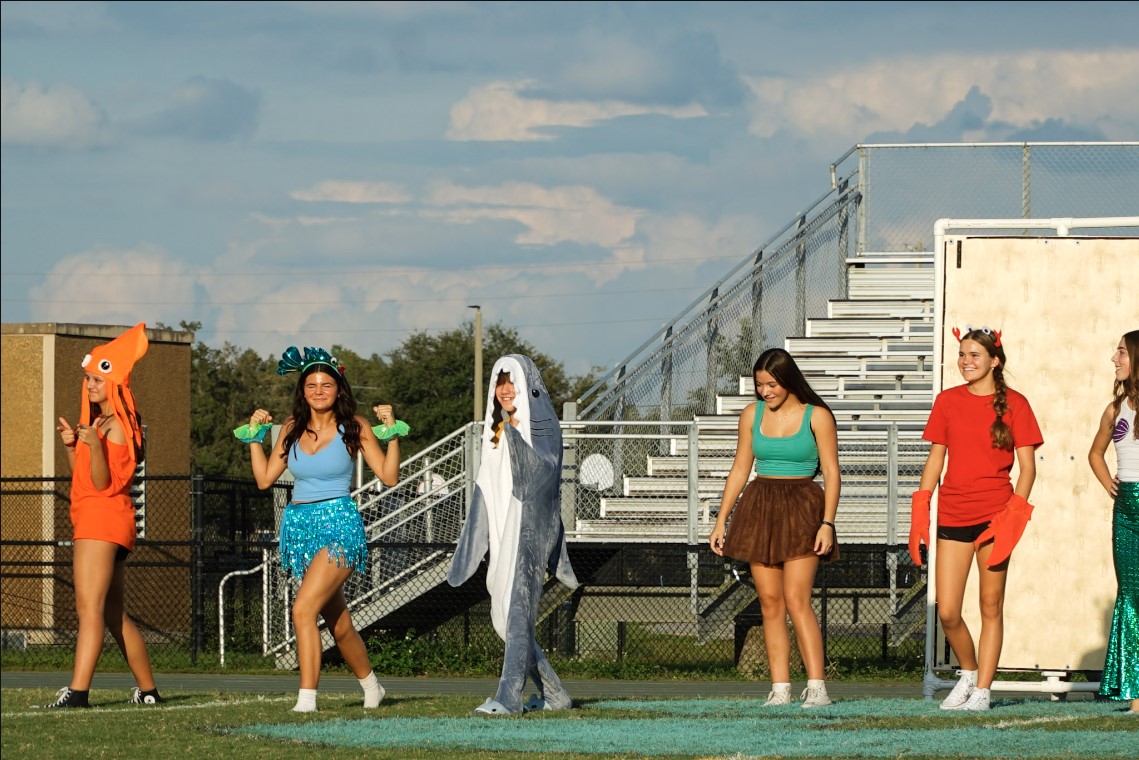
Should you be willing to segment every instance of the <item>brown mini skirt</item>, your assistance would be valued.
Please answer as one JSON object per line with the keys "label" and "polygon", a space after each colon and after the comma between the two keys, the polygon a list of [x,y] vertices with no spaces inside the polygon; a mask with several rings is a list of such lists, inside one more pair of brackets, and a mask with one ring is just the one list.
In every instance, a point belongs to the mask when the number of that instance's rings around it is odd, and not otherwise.
{"label": "brown mini skirt", "polygon": [[[825,513],[825,500],[823,488],[811,478],[773,478],[756,476],[746,487],[731,515],[723,550],[725,555],[744,562],[778,565],[788,560],[814,555],[814,543]],[[825,563],[839,559],[837,535],[831,552],[821,558]]]}

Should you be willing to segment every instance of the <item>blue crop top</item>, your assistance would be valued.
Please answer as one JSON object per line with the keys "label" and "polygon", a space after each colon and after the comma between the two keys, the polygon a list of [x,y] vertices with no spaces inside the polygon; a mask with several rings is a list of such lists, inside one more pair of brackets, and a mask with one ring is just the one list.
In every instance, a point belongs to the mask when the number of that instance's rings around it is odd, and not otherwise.
{"label": "blue crop top", "polygon": [[810,404],[806,405],[801,426],[798,432],[791,436],[779,437],[768,437],[763,435],[760,429],[762,416],[766,405],[761,401],[756,403],[756,412],[753,427],[753,452],[756,460],[755,471],[760,476],[787,476],[814,477],[818,472],[820,463],[817,444],[810,428],[810,422],[814,406]]}
{"label": "blue crop top", "polygon": [[338,437],[311,456],[301,451],[299,444],[292,447],[289,454],[288,467],[295,479],[292,501],[297,502],[307,502],[322,501],[346,496],[350,494],[354,463],[348,453],[342,437],[343,427],[340,427]]}

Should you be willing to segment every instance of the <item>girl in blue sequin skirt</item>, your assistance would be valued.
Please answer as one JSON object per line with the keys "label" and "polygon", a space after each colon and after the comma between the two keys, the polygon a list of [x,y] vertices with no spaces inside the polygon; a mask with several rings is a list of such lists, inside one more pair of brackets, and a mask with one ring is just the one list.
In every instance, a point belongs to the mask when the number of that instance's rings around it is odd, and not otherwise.
{"label": "girl in blue sequin skirt", "polygon": [[[1136,424],[1136,411],[1139,407],[1139,330],[1132,330],[1122,337],[1112,358],[1115,370],[1113,398],[1104,411],[1089,453],[1089,462],[1097,479],[1114,499],[1113,524],[1113,550],[1118,589],[1099,694],[1115,700],[1130,700],[1130,714],[1139,714],[1139,428]],[[1110,443],[1114,443],[1117,459],[1117,474],[1113,478],[1104,457]]]}
{"label": "girl in blue sequin skirt", "polygon": [[[399,437],[389,438],[386,453],[366,419],[356,414],[357,405],[340,363],[322,349],[306,349],[303,357],[291,346],[279,364],[278,374],[300,373],[294,393],[292,414],[285,422],[271,454],[267,456],[260,440],[273,421],[269,412],[259,408],[251,415],[248,428],[235,431],[244,442],[250,443],[252,471],[259,487],[265,489],[276,483],[287,467],[294,477],[293,499],[286,508],[280,526],[281,563],[291,576],[302,578],[292,609],[301,682],[295,712],[315,712],[323,646],[317,620],[319,614],[333,635],[341,655],[364,689],[364,708],[376,708],[385,694],[374,673],[363,641],[352,621],[342,587],[354,571],[364,572],[367,552],[363,522],[350,492],[355,460],[360,453],[369,467],[385,485],[395,485],[399,472]],[[385,428],[395,428],[396,422],[391,406],[378,404],[373,410]]]}

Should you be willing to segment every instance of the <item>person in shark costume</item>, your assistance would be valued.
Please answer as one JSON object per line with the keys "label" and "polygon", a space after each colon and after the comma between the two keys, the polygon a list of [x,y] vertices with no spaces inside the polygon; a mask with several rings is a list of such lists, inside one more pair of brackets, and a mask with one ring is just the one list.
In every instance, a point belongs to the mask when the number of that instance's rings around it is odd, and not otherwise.
{"label": "person in shark costume", "polygon": [[[562,461],[562,434],[550,397],[532,359],[514,353],[500,358],[490,372],[495,385],[489,390],[480,464],[473,498],[452,562],[447,582],[456,587],[470,578],[488,553],[487,586],[491,599],[491,618],[494,629],[505,642],[504,662],[497,693],[473,711],[473,715],[516,714],[537,709],[569,709],[573,703],[537,642],[535,628],[547,570],[570,589],[579,585],[569,562],[560,507],[560,480]],[[522,703],[527,675],[534,680],[539,692]]]}

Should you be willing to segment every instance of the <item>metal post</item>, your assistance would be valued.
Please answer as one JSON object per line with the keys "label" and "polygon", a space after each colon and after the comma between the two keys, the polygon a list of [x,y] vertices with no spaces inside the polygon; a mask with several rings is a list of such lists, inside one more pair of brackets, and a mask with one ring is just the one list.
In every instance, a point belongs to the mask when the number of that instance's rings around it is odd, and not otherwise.
{"label": "metal post", "polygon": [[898,494],[899,479],[898,470],[898,431],[896,423],[891,423],[887,430],[887,551],[886,556],[889,579],[889,597],[891,614],[897,613],[897,571],[898,559],[897,550]]}
{"label": "metal post", "polygon": [[689,423],[687,441],[687,470],[688,474],[687,493],[687,541],[690,546],[696,544],[698,539],[697,523],[699,502],[698,479],[698,424],[695,420]]}
{"label": "metal post", "polygon": [[866,252],[868,234],[867,227],[868,172],[869,168],[869,153],[865,147],[859,147],[858,189],[861,197],[858,207],[856,241],[856,255],[860,255]]}
{"label": "metal post", "polygon": [[[846,261],[849,251],[850,200],[849,196],[839,212],[839,225],[836,270],[838,274],[837,278],[839,286],[838,297],[845,300],[848,296],[849,286]],[[842,191],[845,192],[847,184],[844,180]]]}
{"label": "metal post", "polygon": [[482,322],[481,305],[471,305],[467,307],[475,309],[474,326],[474,413],[473,420],[477,422],[482,421],[484,415],[483,408],[482,389],[483,367]]}
{"label": "metal post", "polygon": [[763,251],[761,250],[756,253],[754,258],[751,285],[753,338],[752,355],[757,357],[767,344],[763,316],[763,276],[762,261]]}
{"label": "metal post", "polygon": [[708,309],[709,318],[705,335],[705,344],[706,380],[705,387],[706,395],[705,402],[708,406],[704,408],[694,410],[694,414],[714,414],[719,368],[716,359],[716,343],[719,336],[719,326],[718,311],[720,306],[719,295],[719,289],[715,288],[710,295]]}
{"label": "metal post", "polygon": [[269,579],[270,567],[269,563],[270,553],[268,549],[262,548],[262,564],[265,569],[262,574],[262,628],[263,636],[262,640],[263,652],[263,656],[268,656],[270,631],[269,628],[269,612],[271,604],[269,593]]}
{"label": "metal post", "polygon": [[1025,143],[1022,149],[1022,217],[1026,219],[1031,218],[1031,144]]}
{"label": "metal post", "polygon": [[807,222],[805,214],[798,220],[797,229],[798,242],[796,248],[796,329],[801,330],[801,335],[806,335],[806,319],[807,315],[806,296],[806,269],[807,247],[806,238],[803,232]]}
{"label": "metal post", "polygon": [[204,620],[203,579],[204,567],[203,544],[204,516],[204,474],[199,468],[191,480],[192,521],[191,525],[192,557],[191,586],[191,663],[197,664],[198,653],[204,649]]}
{"label": "metal post", "polygon": [[662,340],[661,381],[661,411],[660,418],[662,422],[661,432],[663,436],[667,434],[667,426],[663,424],[672,419],[673,354],[672,340],[673,336],[673,325],[669,324]]}
{"label": "metal post", "polygon": [[[569,530],[576,530],[577,520],[577,487],[580,481],[577,438],[572,437],[564,441],[563,450],[562,477],[560,489],[561,503],[561,517],[564,525]],[[577,420],[577,401],[572,401],[563,402],[562,423],[569,423]]]}

